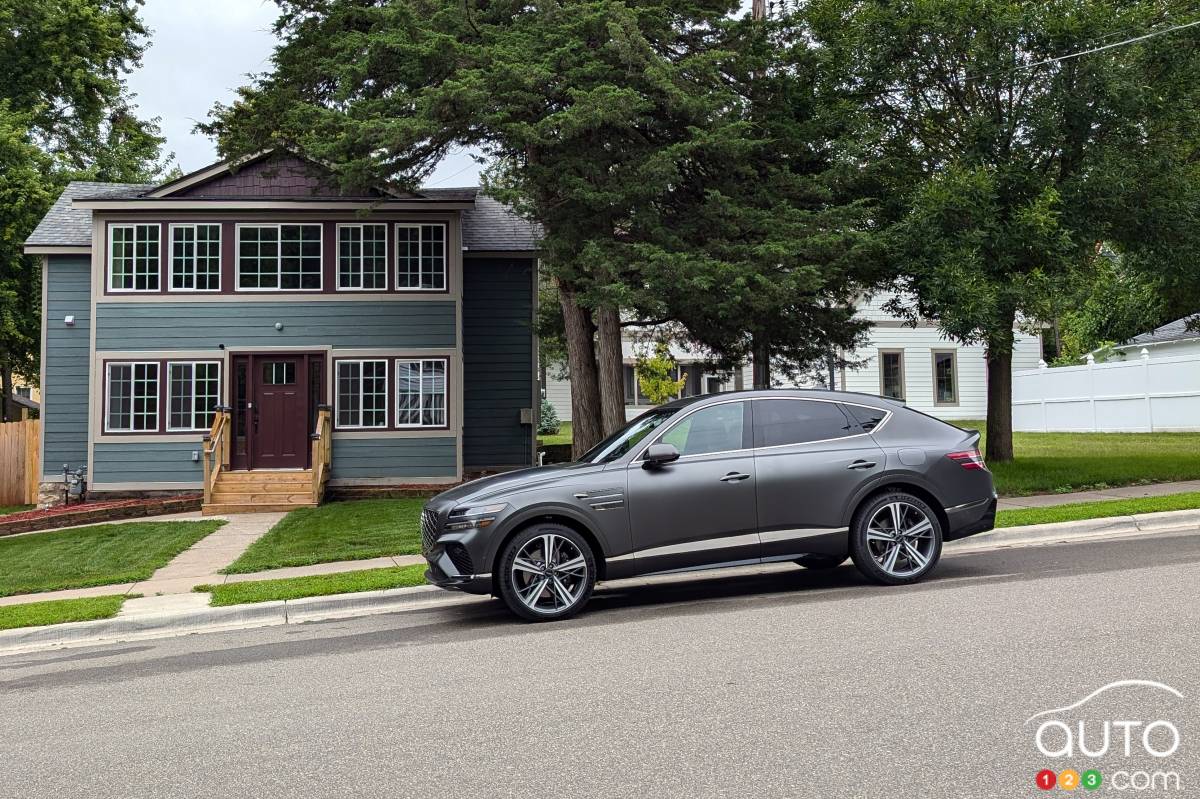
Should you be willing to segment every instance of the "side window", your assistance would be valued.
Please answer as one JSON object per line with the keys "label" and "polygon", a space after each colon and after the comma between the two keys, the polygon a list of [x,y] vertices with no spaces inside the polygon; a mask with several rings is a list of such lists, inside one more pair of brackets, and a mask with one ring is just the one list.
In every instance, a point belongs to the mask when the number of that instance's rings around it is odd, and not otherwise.
{"label": "side window", "polygon": [[744,434],[745,402],[722,403],[699,410],[689,415],[660,438],[660,442],[674,445],[682,456],[739,450],[744,448]]}
{"label": "side window", "polygon": [[859,425],[846,417],[838,403],[806,400],[769,399],[755,401],[755,447],[765,447],[785,445],[840,438],[859,433]]}
{"label": "side window", "polygon": [[853,420],[857,421],[863,431],[869,432],[877,427],[885,417],[887,413],[885,410],[858,405],[847,404],[842,407],[850,416]]}

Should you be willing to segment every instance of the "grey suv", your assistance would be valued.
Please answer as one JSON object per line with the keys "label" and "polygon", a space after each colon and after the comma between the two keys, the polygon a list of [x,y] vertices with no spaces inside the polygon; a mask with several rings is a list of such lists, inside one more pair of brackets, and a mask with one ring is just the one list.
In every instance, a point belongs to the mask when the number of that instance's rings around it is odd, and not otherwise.
{"label": "grey suv", "polygon": [[598,580],[789,560],[811,569],[834,568],[850,557],[865,577],[882,584],[908,584],[929,575],[939,559],[943,542],[992,529],[997,506],[993,483],[977,448],[979,436],[879,397],[830,391],[775,390],[727,393],[682,399],[650,410],[570,464],[522,470],[472,481],[433,497],[422,511],[422,534],[428,581],[445,588],[500,596],[516,615],[533,620],[563,619],[581,610]]}

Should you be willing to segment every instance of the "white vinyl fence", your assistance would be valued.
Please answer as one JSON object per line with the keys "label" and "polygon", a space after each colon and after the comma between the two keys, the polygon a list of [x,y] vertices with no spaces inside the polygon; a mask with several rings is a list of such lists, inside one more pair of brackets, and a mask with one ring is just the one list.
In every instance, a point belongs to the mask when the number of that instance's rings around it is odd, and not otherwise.
{"label": "white vinyl fence", "polygon": [[1124,361],[1095,364],[1090,355],[1087,365],[1013,372],[1013,427],[1019,431],[1081,431],[1116,432],[1200,431],[1200,354],[1154,358],[1143,347],[1140,357]]}

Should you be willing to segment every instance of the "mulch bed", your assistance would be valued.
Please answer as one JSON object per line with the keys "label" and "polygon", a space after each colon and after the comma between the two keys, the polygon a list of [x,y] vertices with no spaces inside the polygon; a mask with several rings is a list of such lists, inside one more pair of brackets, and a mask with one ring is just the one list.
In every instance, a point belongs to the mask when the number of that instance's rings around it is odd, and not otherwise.
{"label": "mulch bed", "polygon": [[96,501],[21,512],[0,516],[0,536],[66,527],[97,522],[113,521],[197,510],[202,506],[202,494],[166,497]]}

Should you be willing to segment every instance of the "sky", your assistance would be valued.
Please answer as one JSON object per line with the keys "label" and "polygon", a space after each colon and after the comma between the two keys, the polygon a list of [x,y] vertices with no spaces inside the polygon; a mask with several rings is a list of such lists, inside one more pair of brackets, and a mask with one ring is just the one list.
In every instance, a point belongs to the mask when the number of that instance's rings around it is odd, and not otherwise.
{"label": "sky", "polygon": [[[128,85],[143,118],[158,118],[167,141],[165,150],[173,152],[180,167],[186,174],[217,161],[215,144],[204,135],[193,132],[195,123],[204,119],[215,102],[231,102],[236,88],[248,82],[247,74],[268,71],[271,51],[276,41],[271,29],[277,10],[273,2],[258,0],[146,0],[142,16],[153,35],[141,66],[128,76]],[[431,186],[469,186],[478,184],[479,166],[464,153],[450,154],[425,183]]]}

